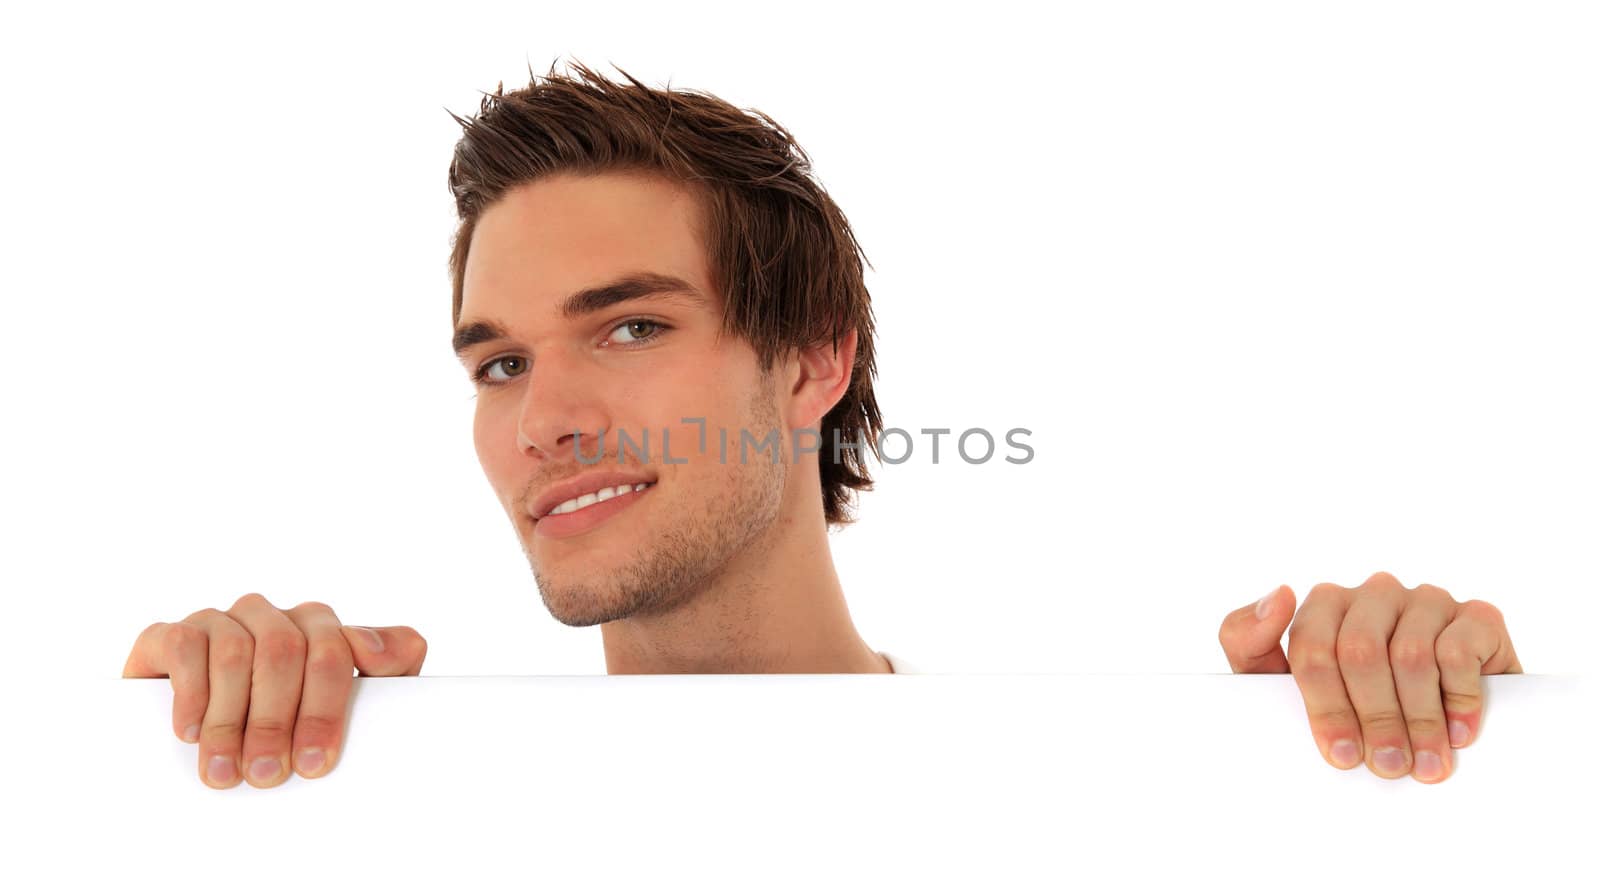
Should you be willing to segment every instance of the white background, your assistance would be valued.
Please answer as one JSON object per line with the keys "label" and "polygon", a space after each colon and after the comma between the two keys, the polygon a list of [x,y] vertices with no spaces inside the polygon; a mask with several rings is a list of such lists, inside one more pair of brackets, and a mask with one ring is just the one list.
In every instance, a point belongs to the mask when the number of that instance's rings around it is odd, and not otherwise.
{"label": "white background", "polygon": [[456,222],[445,179],[458,124],[500,80],[511,90],[565,57],[767,111],[797,136],[864,243],[881,336],[879,398],[890,426],[1032,430],[1033,463],[970,466],[951,456],[879,468],[880,486],[832,545],[853,615],[867,642],[937,671],[1227,672],[1215,633],[1224,614],[1287,582],[1301,601],[1316,582],[1356,585],[1379,569],[1498,605],[1529,674],[1590,671],[1600,490],[1595,299],[1600,198],[1597,33],[1592,6],[1542,3],[1096,3],[1050,11],[1023,3],[912,11],[863,5],[452,3],[431,6],[32,6],[8,13],[0,44],[4,96],[3,537],[10,671],[114,678],[140,629],[259,590],[278,606],[325,600],[350,624],[412,624],[431,640],[425,675],[603,673],[599,633],[551,620],[472,452],[472,389],[449,351],[448,240]]}

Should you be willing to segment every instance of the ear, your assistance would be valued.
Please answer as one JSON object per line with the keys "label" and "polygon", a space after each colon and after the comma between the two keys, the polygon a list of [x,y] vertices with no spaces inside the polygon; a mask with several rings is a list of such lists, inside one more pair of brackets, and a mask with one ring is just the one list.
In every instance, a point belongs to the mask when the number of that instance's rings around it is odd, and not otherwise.
{"label": "ear", "polygon": [[853,329],[840,336],[836,350],[831,340],[798,350],[790,356],[784,374],[788,398],[785,404],[785,416],[791,430],[812,426],[820,426],[822,418],[844,397],[850,385],[857,344],[857,332]]}

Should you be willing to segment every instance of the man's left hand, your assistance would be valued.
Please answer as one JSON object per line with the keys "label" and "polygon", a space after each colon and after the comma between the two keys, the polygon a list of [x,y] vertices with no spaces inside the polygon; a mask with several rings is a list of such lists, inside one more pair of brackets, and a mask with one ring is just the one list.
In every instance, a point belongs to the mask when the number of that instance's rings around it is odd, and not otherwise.
{"label": "man's left hand", "polygon": [[[1472,744],[1484,712],[1480,675],[1522,672],[1499,609],[1481,600],[1458,602],[1444,589],[1426,583],[1409,590],[1387,572],[1377,572],[1356,589],[1325,582],[1313,587],[1297,616],[1293,590],[1283,585],[1257,602],[1233,611],[1223,621],[1218,636],[1234,673],[1292,673],[1304,697],[1311,729],[1325,759],[1339,769],[1350,769],[1363,762],[1380,777],[1395,778],[1408,774],[1427,784],[1445,780],[1454,768],[1452,749]],[[1287,656],[1279,643],[1292,619]]]}

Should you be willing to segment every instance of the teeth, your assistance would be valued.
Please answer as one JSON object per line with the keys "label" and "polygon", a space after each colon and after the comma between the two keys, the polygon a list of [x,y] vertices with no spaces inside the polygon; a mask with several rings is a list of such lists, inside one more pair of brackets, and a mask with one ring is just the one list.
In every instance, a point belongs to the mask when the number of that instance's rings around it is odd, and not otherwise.
{"label": "teeth", "polygon": [[552,509],[548,514],[555,515],[570,513],[607,499],[632,492],[641,491],[645,488],[652,485],[647,481],[632,485],[619,485],[602,489],[564,502]]}

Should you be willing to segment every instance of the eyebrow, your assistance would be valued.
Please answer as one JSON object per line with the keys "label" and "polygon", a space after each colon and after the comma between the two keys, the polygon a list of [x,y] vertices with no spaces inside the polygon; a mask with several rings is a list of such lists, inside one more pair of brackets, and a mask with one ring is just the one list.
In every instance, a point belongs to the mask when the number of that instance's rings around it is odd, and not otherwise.
{"label": "eyebrow", "polygon": [[[679,295],[702,305],[707,299],[705,294],[689,282],[674,276],[651,272],[634,272],[603,284],[578,291],[566,298],[560,309],[563,318],[572,319],[603,310],[619,303],[654,295]],[[478,344],[506,339],[512,336],[505,324],[492,320],[482,320],[461,325],[454,331],[452,343],[455,354],[460,358],[466,350]]]}

